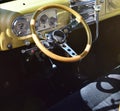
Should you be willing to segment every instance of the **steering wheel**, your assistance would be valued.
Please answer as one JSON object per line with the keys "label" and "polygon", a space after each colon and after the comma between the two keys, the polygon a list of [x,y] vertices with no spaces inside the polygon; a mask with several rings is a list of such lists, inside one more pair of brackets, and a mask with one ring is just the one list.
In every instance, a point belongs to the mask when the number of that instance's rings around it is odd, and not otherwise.
{"label": "steering wheel", "polygon": [[[66,6],[58,4],[50,4],[48,5],[42,6],[38,9],[36,11],[33,15],[31,19],[30,24],[32,36],[33,39],[38,48],[46,55],[51,58],[58,61],[65,62],[75,62],[80,60],[84,58],[89,52],[91,48],[92,43],[92,39],[91,32],[89,27],[85,21],[80,14],[75,11],[72,9]],[[47,9],[49,9],[50,8],[57,8],[62,9],[74,15],[75,16],[75,20],[79,23],[82,23],[83,27],[84,27],[87,34],[87,42],[85,47],[82,53],[78,54],[77,54],[74,52],[75,51],[70,48],[73,51],[71,52],[76,54],[73,55],[75,56],[67,57],[61,56],[54,53],[46,48],[41,42],[39,37],[38,36],[38,35],[35,30],[35,25],[37,17],[41,12]],[[65,44],[62,46],[66,45],[65,47],[70,47],[67,45]]]}

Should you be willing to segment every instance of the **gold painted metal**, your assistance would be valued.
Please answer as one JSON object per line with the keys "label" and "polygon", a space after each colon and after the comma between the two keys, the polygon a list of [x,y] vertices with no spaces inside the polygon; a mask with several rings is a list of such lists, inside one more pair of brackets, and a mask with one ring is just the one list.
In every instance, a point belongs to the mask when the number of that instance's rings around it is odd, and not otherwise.
{"label": "gold painted metal", "polygon": [[100,0],[96,0],[98,1],[96,2],[102,6],[101,9],[100,14],[99,12],[99,17],[100,21],[110,18],[115,16],[120,15],[120,0],[104,0],[104,2],[102,3],[100,3]]}
{"label": "gold painted metal", "polygon": [[[69,0],[18,0],[14,1],[1,4],[0,5],[0,51],[3,51],[11,49],[11,48],[8,47],[8,45],[11,45],[13,50],[13,48],[17,48],[25,45],[25,40],[27,40],[32,43],[33,42],[31,34],[23,37],[18,37],[13,33],[12,28],[12,23],[15,19],[16,18],[20,16],[23,16],[25,14],[30,14],[34,13],[35,9],[36,10],[43,5],[51,4],[54,3],[63,4],[67,6],[69,6]],[[69,20],[69,16],[67,12],[63,12],[60,11],[59,15],[58,13],[58,21],[64,24],[60,24],[61,26],[65,26]]]}
{"label": "gold painted metal", "polygon": [[[49,4],[51,5],[46,5],[41,7],[38,9],[37,9],[32,18],[30,23],[32,35],[32,37],[38,48],[45,54],[49,57],[56,60],[64,62],[73,62],[78,61],[84,58],[89,52],[91,48],[92,43],[92,39],[91,32],[89,27],[83,19],[81,15],[72,9],[66,6],[58,4]],[[78,23],[82,23],[82,24],[84,27],[86,31],[87,35],[87,43],[85,48],[83,52],[80,54],[76,56],[72,57],[66,57],[60,56],[50,51],[46,48],[45,47],[40,41],[40,40],[35,30],[35,22],[37,18],[38,15],[43,11],[47,9],[49,9],[50,8],[58,8],[68,11],[68,12],[73,14],[76,18],[76,21],[77,19]]]}

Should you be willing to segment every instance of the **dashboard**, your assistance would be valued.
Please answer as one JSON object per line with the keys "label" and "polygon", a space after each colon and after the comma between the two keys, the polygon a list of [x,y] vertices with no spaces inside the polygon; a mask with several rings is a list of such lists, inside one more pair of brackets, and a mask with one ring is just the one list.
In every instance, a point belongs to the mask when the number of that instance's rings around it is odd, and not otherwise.
{"label": "dashboard", "polygon": [[[40,7],[44,5],[56,3],[57,4],[61,4],[69,7],[73,9],[82,15],[86,22],[86,23],[91,24],[96,23],[96,21],[100,21],[116,15],[119,15],[120,11],[120,2],[117,0],[31,0],[15,0],[17,1],[13,1],[0,4],[0,51],[4,51],[20,47],[29,45],[34,42],[33,41],[30,28],[30,22],[33,15],[36,10]],[[53,8],[41,12],[37,18],[35,26],[36,33],[41,37],[41,32],[49,33],[49,32],[65,27],[69,24],[71,23],[71,25],[72,26],[74,30],[76,28],[74,23],[73,23],[70,22],[74,19],[71,14],[64,10]]]}
{"label": "dashboard", "polygon": [[[16,1],[13,1],[1,4],[0,5],[1,8],[0,9],[1,13],[0,14],[1,18],[0,16],[0,50],[8,50],[26,45],[33,43],[33,41],[31,37],[30,25],[30,21],[33,14],[40,6],[46,4],[55,2],[53,1],[55,0],[51,1],[45,0],[47,1],[37,0],[31,1],[27,0],[23,1],[24,0],[20,0]],[[36,30],[38,34],[41,31],[49,31],[57,29],[59,27],[65,26],[67,23],[69,19],[69,14],[63,11],[58,10],[54,9],[49,9],[40,14],[37,19],[36,26]],[[65,2],[58,0],[54,1],[59,4],[69,5],[69,2],[66,0],[63,1]],[[40,2],[41,1],[43,2]]]}

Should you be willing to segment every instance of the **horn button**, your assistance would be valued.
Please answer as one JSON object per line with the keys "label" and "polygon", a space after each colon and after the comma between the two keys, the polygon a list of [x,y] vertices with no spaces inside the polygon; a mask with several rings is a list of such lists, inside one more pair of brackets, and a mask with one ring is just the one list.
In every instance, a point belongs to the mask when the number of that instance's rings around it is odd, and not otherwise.
{"label": "horn button", "polygon": [[52,34],[52,36],[55,41],[56,42],[60,44],[64,43],[66,39],[66,36],[64,32],[59,30],[55,30]]}

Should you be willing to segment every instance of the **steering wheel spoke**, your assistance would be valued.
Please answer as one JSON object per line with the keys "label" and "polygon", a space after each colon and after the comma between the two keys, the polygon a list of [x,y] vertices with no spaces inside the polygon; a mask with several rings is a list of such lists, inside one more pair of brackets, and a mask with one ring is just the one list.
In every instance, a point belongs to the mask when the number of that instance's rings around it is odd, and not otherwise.
{"label": "steering wheel spoke", "polygon": [[66,45],[68,44],[64,42],[65,43],[58,45],[66,52],[68,52],[66,53],[72,57],[77,56],[77,53],[68,45]]}

